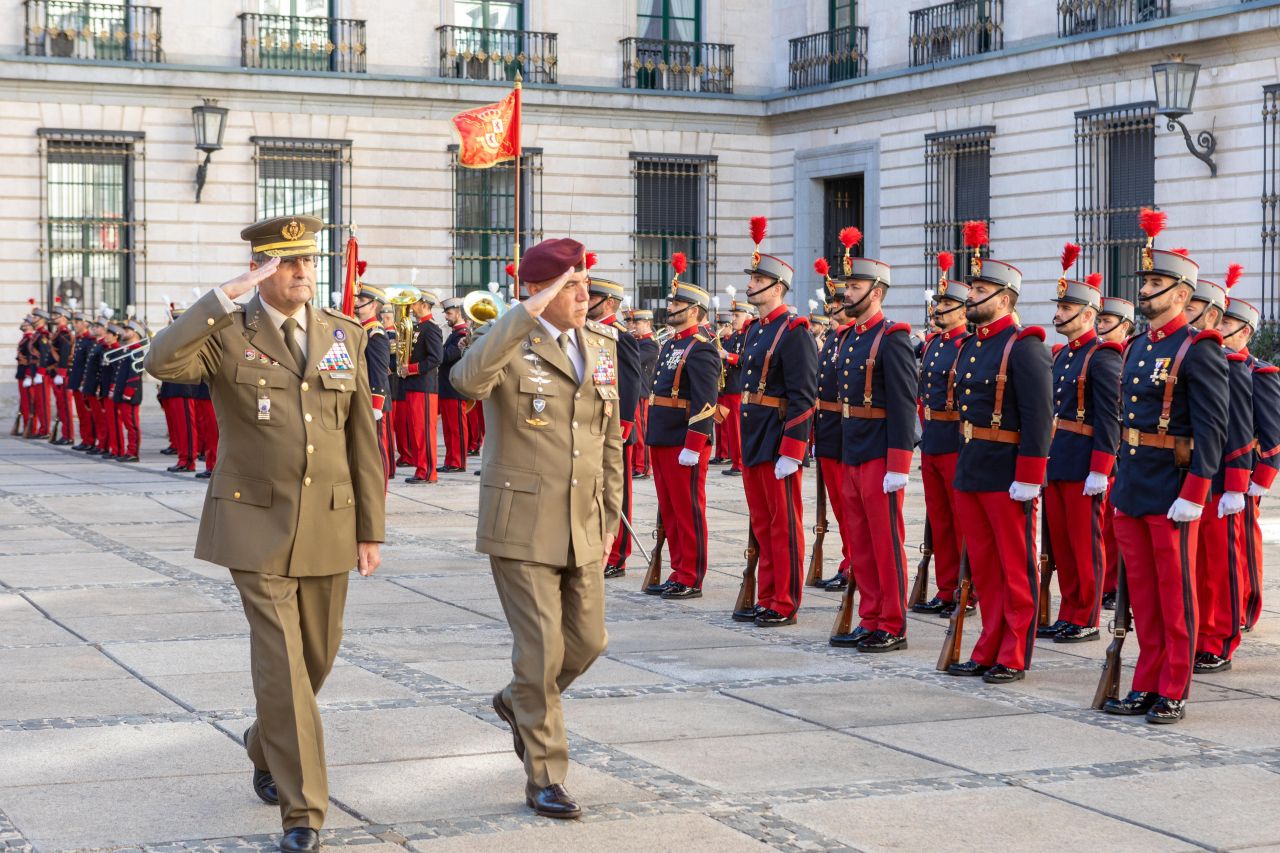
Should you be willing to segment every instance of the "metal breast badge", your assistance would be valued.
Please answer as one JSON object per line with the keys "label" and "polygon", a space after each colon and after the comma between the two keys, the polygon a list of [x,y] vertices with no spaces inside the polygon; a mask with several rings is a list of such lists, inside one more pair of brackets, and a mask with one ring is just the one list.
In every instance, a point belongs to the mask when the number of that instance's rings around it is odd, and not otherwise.
{"label": "metal breast badge", "polygon": [[546,410],[546,401],[541,395],[541,388],[550,382],[547,372],[542,369],[540,356],[531,351],[531,347],[527,341],[523,348],[529,351],[522,357],[530,363],[529,380],[538,386],[539,392],[532,401],[533,414],[525,419],[527,424],[534,427],[544,427],[551,423],[540,416]]}

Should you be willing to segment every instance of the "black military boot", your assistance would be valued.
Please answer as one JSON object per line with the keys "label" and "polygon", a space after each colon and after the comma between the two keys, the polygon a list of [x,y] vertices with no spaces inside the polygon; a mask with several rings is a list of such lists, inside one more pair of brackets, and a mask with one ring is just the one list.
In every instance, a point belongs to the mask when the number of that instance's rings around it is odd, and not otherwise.
{"label": "black military boot", "polygon": [[1134,716],[1145,714],[1155,703],[1159,697],[1154,692],[1130,691],[1123,699],[1108,699],[1104,704],[1102,710],[1107,713],[1117,715]]}
{"label": "black military boot", "polygon": [[1147,722],[1154,724],[1174,724],[1185,717],[1185,701],[1159,697],[1146,714]]}
{"label": "black military boot", "polygon": [[1196,654],[1194,662],[1194,673],[1201,674],[1219,673],[1230,671],[1232,667],[1231,659],[1207,652],[1201,652]]}

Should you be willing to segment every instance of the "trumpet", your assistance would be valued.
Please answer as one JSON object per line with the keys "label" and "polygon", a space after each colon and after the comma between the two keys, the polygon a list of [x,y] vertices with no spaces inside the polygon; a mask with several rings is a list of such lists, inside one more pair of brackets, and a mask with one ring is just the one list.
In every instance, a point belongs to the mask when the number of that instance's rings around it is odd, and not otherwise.
{"label": "trumpet", "polygon": [[152,340],[148,338],[139,345],[130,344],[103,353],[102,364],[108,366],[113,365],[127,358],[131,358],[131,368],[137,372],[142,370],[144,360]]}
{"label": "trumpet", "polygon": [[498,296],[487,291],[477,290],[467,294],[463,301],[462,312],[468,321],[478,326],[482,326],[495,321],[506,312],[507,307]]}
{"label": "trumpet", "polygon": [[394,325],[396,333],[395,351],[396,363],[402,374],[407,370],[412,354],[416,326],[411,307],[421,299],[421,292],[415,287],[410,286],[398,288],[387,288],[388,303],[394,308]]}

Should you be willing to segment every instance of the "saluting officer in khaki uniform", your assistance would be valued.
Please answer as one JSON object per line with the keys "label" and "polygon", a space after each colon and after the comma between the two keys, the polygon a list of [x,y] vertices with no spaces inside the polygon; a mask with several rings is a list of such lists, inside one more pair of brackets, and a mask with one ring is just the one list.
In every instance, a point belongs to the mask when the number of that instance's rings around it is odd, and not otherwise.
{"label": "saluting officer in khaki uniform", "polygon": [[[340,641],[349,570],[357,566],[363,576],[376,570],[384,529],[384,484],[365,360],[366,336],[358,323],[338,312],[314,309],[316,233],[324,225],[316,218],[300,216],[270,219],[246,228],[240,235],[252,245],[250,271],[209,292],[154,338],[144,366],[158,380],[208,384],[220,430],[219,454],[204,504],[194,556],[230,568],[250,624],[252,673],[258,720],[245,734],[246,748],[254,766],[253,788],[266,802],[279,804],[285,831],[280,850],[315,851],[329,801],[323,735],[315,696],[332,667]],[[256,287],[259,292],[242,305],[232,302]]]}
{"label": "saluting officer in khaki uniform", "polygon": [[568,751],[560,695],[606,648],[602,564],[619,526],[623,481],[616,329],[587,321],[588,295],[584,247],[571,239],[547,240],[528,251],[518,271],[531,296],[509,310],[470,346],[450,374],[455,389],[469,399],[483,400],[486,427],[477,536],[477,550],[489,554],[496,587],[514,638],[513,679],[493,700],[495,711],[512,727],[516,752],[527,771],[526,802],[541,816],[576,819],[582,811],[563,785],[568,771]]}

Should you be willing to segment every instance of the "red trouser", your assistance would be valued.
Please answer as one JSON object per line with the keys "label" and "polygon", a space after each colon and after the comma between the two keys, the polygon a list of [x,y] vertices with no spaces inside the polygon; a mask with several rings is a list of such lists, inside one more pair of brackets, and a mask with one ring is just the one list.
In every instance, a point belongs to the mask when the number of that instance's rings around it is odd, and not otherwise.
{"label": "red trouser", "polygon": [[742,470],[742,453],[740,415],[741,394],[725,394],[719,396],[718,403],[729,409],[729,413],[717,428],[723,432],[723,446],[721,442],[721,433],[717,432],[717,455],[730,460],[732,470]]}
{"label": "red trouser", "polygon": [[407,459],[415,468],[414,477],[432,482],[437,481],[436,466],[436,445],[437,395],[421,392],[405,392]]}
{"label": "red trouser", "polygon": [[1195,574],[1195,586],[1198,611],[1195,648],[1197,652],[1206,652],[1230,659],[1240,642],[1241,608],[1240,582],[1241,578],[1241,553],[1238,549],[1240,530],[1243,524],[1243,512],[1219,519],[1217,510],[1221,496],[1210,494],[1207,499],[1201,518],[1195,547],[1198,570]]}
{"label": "red trouser", "polygon": [[964,538],[974,587],[979,591],[982,630],[970,658],[981,665],[1002,664],[1011,669],[1024,670],[1030,665],[1034,646],[1039,586],[1038,554],[1035,545],[1036,513],[1034,501],[1028,511],[1025,504],[1012,500],[1007,492],[971,492],[955,491],[956,513]]}
{"label": "red trouser", "polygon": [[[632,551],[632,537],[625,522],[632,522],[633,494],[633,476],[629,464],[624,464],[624,485],[620,520],[619,527],[612,549],[606,561],[606,566],[619,566],[624,567]],[[624,447],[624,457],[628,449]]]}
{"label": "red trouser", "polygon": [[106,455],[114,455],[118,452],[114,443],[115,435],[115,415],[113,402],[106,397],[98,397],[98,410],[96,414],[96,420],[99,439],[99,449]]}
{"label": "red trouser", "polygon": [[393,429],[397,463],[406,465],[410,463],[409,456],[410,450],[409,431],[410,407],[407,399],[395,401],[393,405]]}
{"label": "red trouser", "polygon": [[205,471],[212,471],[216,464],[217,452],[219,440],[219,433],[215,411],[211,400],[199,399],[192,400],[195,419],[195,423],[198,436],[196,446],[204,455]]}
{"label": "red trouser", "polygon": [[921,466],[926,512],[931,531],[937,596],[941,601],[954,602],[960,579],[960,555],[964,540],[956,522],[955,495],[953,486],[959,453],[937,454],[925,454],[921,453]]}
{"label": "red trouser", "polygon": [[124,455],[122,427],[119,416],[117,404],[112,399],[104,398],[104,417],[107,436],[106,454],[110,456],[117,456]]}
{"label": "red trouser", "polygon": [[883,489],[887,461],[882,457],[856,465],[843,465],[843,511],[840,529],[861,546],[851,554],[850,565],[859,595],[859,625],[870,631],[883,630],[895,636],[905,636],[905,611],[907,592],[906,554],[904,545],[905,527],[902,512],[904,489],[886,495]]}
{"label": "red trouser", "polygon": [[1132,690],[1155,693],[1168,699],[1186,699],[1193,669],[1197,606],[1195,586],[1196,539],[1200,521],[1177,525],[1161,514],[1132,517],[1116,510],[1115,531],[1125,565],[1128,592],[1140,646],[1132,683]]}
{"label": "red trouser", "polygon": [[48,433],[50,428],[49,415],[49,380],[42,372],[33,378],[32,393],[33,406],[32,411],[34,418],[33,435],[43,435]]}
{"label": "red trouser", "polygon": [[53,392],[57,415],[60,426],[61,438],[67,440],[72,439],[74,428],[70,397],[70,390],[66,383],[66,371],[58,371],[56,375],[61,378],[61,384],[53,384]]}
{"label": "red trouser", "polygon": [[647,419],[649,408],[649,401],[645,398],[640,400],[637,407],[633,431],[637,438],[635,444],[631,445],[629,458],[624,455],[624,459],[628,459],[634,475],[643,476],[651,473],[651,464],[647,446],[644,440],[645,433],[647,429]]}
{"label": "red trouser", "polygon": [[96,448],[103,451],[106,449],[107,435],[105,416],[105,402],[102,398],[95,396],[86,396],[86,403],[89,408],[92,421]]}
{"label": "red trouser", "polygon": [[458,399],[441,398],[439,402],[439,414],[442,424],[445,450],[444,463],[445,467],[465,468],[467,453],[467,419],[463,407],[465,401]]}
{"label": "red trouser", "polygon": [[80,390],[73,390],[72,394],[77,420],[79,424],[80,443],[90,445],[94,444],[95,426],[94,418],[87,399]]}
{"label": "red trouser", "polygon": [[[701,449],[697,466],[681,466],[677,461],[683,447],[650,447],[655,486],[669,550],[672,570],[670,579],[687,586],[701,588],[706,573],[708,540],[705,510],[705,480],[712,447],[708,445]],[[760,567],[762,582],[764,562],[762,556]]]}
{"label": "red trouser", "polygon": [[1245,511],[1241,514],[1242,521],[1237,527],[1239,544],[1237,549],[1242,573],[1241,586],[1243,625],[1251,630],[1259,619],[1262,603],[1263,559],[1263,541],[1259,522],[1260,498],[1246,497]]}
{"label": "red trouser", "polygon": [[1052,546],[1061,598],[1058,619],[1080,626],[1095,627],[1099,626],[1101,607],[1101,587],[1105,572],[1105,545],[1102,534],[1104,500],[1102,496],[1090,497],[1083,494],[1083,481],[1049,481],[1044,492],[1044,511]]}
{"label": "red trouser", "polygon": [[196,430],[193,400],[185,397],[169,397],[160,401],[165,414],[170,444],[177,452],[177,464],[181,467],[194,469],[197,452]]}
{"label": "red trouser", "polygon": [[21,383],[26,381],[25,378],[19,382],[19,408],[23,435],[27,434],[30,430],[32,413],[32,401],[33,395],[30,387],[24,387]]}
{"label": "red trouser", "polygon": [[851,562],[853,536],[847,532],[847,527],[844,517],[844,480],[843,467],[840,460],[819,457],[818,461],[823,477],[823,481],[831,509],[831,513],[837,521],[841,538],[841,548],[842,558],[838,570],[839,574],[847,576]]}
{"label": "red trouser", "polygon": [[118,403],[116,407],[116,412],[118,428],[119,456],[138,456],[140,443],[139,418],[139,412],[140,406],[127,403]]}
{"label": "red trouser", "polygon": [[467,412],[468,430],[468,453],[478,453],[482,445],[485,432],[485,424],[483,406],[480,401],[474,401]]}
{"label": "red trouser", "polygon": [[1102,592],[1106,594],[1112,594],[1116,592],[1118,583],[1118,569],[1120,557],[1120,551],[1116,541],[1114,528],[1115,510],[1110,500],[1110,483],[1113,479],[1109,483],[1108,491],[1104,497],[1102,513],[1102,539],[1104,544],[1106,563]]}
{"label": "red trouser", "polygon": [[743,484],[749,512],[751,529],[755,536],[759,550],[757,578],[757,601],[759,605],[788,617],[796,613],[800,605],[803,577],[804,537],[802,491],[802,469],[780,481],[774,475],[774,461],[743,468]]}

